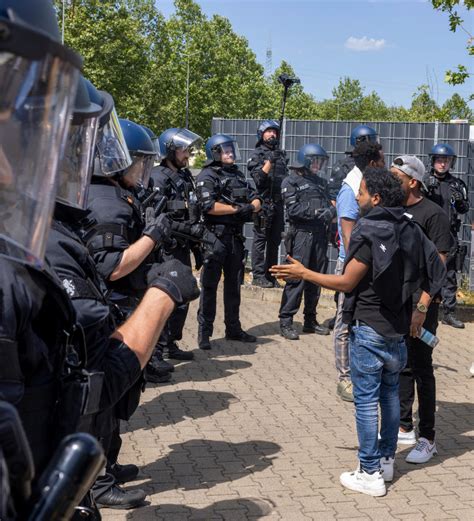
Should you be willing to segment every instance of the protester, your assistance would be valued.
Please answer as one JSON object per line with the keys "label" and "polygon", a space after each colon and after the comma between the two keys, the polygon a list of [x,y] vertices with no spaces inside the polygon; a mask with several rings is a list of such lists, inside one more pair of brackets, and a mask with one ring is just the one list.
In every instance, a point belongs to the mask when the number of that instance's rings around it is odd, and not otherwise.
{"label": "protester", "polygon": [[[441,287],[445,276],[445,268],[434,246],[417,226],[407,218],[401,205],[404,198],[399,182],[391,173],[379,168],[370,168],[365,171],[357,198],[362,216],[353,231],[349,250],[342,275],[329,275],[313,272],[290,257],[289,264],[271,267],[275,276],[287,279],[301,279],[331,289],[346,292],[342,319],[350,325],[350,360],[359,447],[360,466],[356,471],[343,473],[340,478],[342,486],[374,497],[386,495],[385,481],[392,481],[400,413],[399,395],[399,374],[406,362],[405,335],[418,336],[426,316],[417,309],[412,313],[412,294],[420,288],[424,288],[418,304],[428,306]],[[380,442],[378,440],[378,406],[381,410]]]}

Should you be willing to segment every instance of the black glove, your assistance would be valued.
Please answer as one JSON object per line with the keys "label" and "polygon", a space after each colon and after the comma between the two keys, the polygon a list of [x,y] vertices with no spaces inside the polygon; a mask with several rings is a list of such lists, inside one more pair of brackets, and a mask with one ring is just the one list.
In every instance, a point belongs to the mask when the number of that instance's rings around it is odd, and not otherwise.
{"label": "black glove", "polygon": [[455,204],[456,202],[463,201],[464,197],[463,198],[463,194],[456,190],[455,189],[452,193],[452,200],[451,198],[452,204]]}
{"label": "black glove", "polygon": [[171,226],[169,218],[166,214],[162,214],[155,218],[152,213],[147,212],[146,220],[146,224],[144,229],[143,234],[148,236],[156,242],[160,243],[165,241],[169,238],[171,231]]}
{"label": "black glove", "polygon": [[147,274],[147,278],[148,286],[159,288],[170,296],[177,306],[185,304],[199,297],[200,293],[197,283],[190,267],[175,259],[159,264],[154,264]]}
{"label": "black glove", "polygon": [[336,210],[333,206],[329,208],[316,210],[316,217],[320,220],[325,224],[328,225],[336,215]]}
{"label": "black glove", "polygon": [[276,150],[272,150],[268,155],[267,159],[273,164],[278,160],[281,159],[285,159],[285,152],[281,150],[277,149]]}
{"label": "black glove", "polygon": [[240,220],[244,222],[248,222],[252,220],[252,217],[255,210],[254,206],[252,204],[248,203],[249,204],[243,204],[238,207],[237,215]]}

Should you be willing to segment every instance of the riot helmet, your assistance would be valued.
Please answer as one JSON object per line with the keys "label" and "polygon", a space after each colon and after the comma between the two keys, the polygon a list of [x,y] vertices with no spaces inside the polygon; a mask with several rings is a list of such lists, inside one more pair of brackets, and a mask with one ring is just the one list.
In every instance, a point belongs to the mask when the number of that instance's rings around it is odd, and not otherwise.
{"label": "riot helmet", "polygon": [[[280,123],[275,120],[265,120],[261,122],[257,130],[257,136],[258,144],[265,143],[271,147],[275,146],[279,143],[280,131]],[[277,134],[276,138],[273,137],[269,139],[265,140],[263,136],[265,132],[270,129],[274,129]]]}
{"label": "riot helmet", "polygon": [[85,80],[81,77],[78,87],[73,116],[63,157],[60,165],[59,184],[56,198],[58,202],[74,208],[85,209],[87,205],[87,196],[92,174],[98,125],[102,107],[98,104],[91,102]]}
{"label": "riot helmet", "polygon": [[85,80],[89,96],[91,101],[100,105],[102,109],[99,120],[99,127],[96,144],[93,175],[97,176],[110,177],[130,166],[132,162],[119,121],[112,96],[107,92],[97,90],[89,80]]}
{"label": "riot helmet", "polygon": [[228,164],[232,164],[241,159],[241,157],[238,144],[234,138],[228,135],[222,134],[214,134],[207,142],[205,147],[207,159],[213,162],[218,162]]}
{"label": "riot helmet", "polygon": [[444,177],[455,164],[457,156],[453,148],[448,144],[440,143],[433,146],[429,154],[430,159],[432,168],[438,176]]}
{"label": "riot helmet", "polygon": [[0,25],[1,29],[0,48],[0,254],[12,258],[40,266],[43,262],[45,247],[55,200],[59,164],[66,140],[71,119],[82,60],[78,55],[59,43],[59,32],[53,6],[49,0],[0,0]]}
{"label": "riot helmet", "polygon": [[194,154],[197,148],[201,146],[202,138],[198,135],[187,129],[181,128],[171,128],[164,131],[159,137],[160,156],[162,160],[168,160],[178,169],[187,166],[187,164],[182,164],[177,158],[176,151],[189,151],[190,155]]}
{"label": "riot helmet", "polygon": [[329,159],[327,152],[318,144],[306,144],[298,151],[296,161],[291,167],[294,169],[305,169],[312,174],[317,174],[325,169]]}
{"label": "riot helmet", "polygon": [[160,148],[159,139],[153,131],[149,128],[143,125],[142,126],[142,127],[147,133],[154,145],[155,151],[157,155],[156,156],[155,161],[160,161]]}
{"label": "riot helmet", "polygon": [[149,181],[156,154],[154,145],[147,133],[142,126],[134,122],[124,119],[119,119],[120,124],[130,154],[132,158],[132,163],[127,169],[123,171],[123,176],[126,176],[131,185],[136,186],[140,184],[147,186]]}
{"label": "riot helmet", "polygon": [[351,146],[355,147],[359,143],[363,141],[379,142],[379,137],[376,130],[366,125],[359,125],[352,130],[350,138],[350,142]]}

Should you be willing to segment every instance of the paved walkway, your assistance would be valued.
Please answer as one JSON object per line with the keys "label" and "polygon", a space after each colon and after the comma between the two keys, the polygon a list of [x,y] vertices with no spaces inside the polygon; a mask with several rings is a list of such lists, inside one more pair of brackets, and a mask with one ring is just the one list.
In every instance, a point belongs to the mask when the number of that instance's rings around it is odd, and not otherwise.
{"label": "paved walkway", "polygon": [[[335,394],[336,383],[331,336],[302,335],[299,341],[289,343],[278,335],[277,304],[245,297],[242,303],[242,325],[261,340],[255,345],[224,341],[221,305],[210,352],[195,351],[196,361],[177,365],[173,385],[151,386],[144,392],[141,405],[129,424],[124,424],[122,463],[137,463],[141,469],[141,479],[127,486],[145,488],[150,504],[132,511],[102,510],[104,520],[237,521],[264,519],[289,521],[345,519],[403,520],[474,519],[474,460],[473,445],[474,423],[474,380],[468,372],[473,356],[474,323],[468,324],[464,331],[440,325],[441,342],[434,355],[438,388],[437,439],[439,455],[426,465],[416,466],[403,462],[409,448],[398,451],[395,479],[384,498],[375,498],[344,490],[339,483],[340,472],[355,469],[357,444],[352,404],[340,401]],[[193,350],[196,346],[196,307],[194,302],[182,347]],[[334,311],[327,308],[320,310],[320,319],[328,318]]]}

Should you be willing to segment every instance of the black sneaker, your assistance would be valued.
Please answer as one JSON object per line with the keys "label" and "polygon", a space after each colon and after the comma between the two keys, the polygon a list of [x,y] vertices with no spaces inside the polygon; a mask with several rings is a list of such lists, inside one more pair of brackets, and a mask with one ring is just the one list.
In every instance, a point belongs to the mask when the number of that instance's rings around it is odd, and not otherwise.
{"label": "black sneaker", "polygon": [[146,493],[140,489],[126,491],[116,484],[115,484],[96,499],[96,503],[99,508],[126,509],[135,508],[142,505],[146,497]]}
{"label": "black sneaker", "polygon": [[281,325],[280,328],[280,333],[285,339],[292,340],[297,340],[299,339],[299,335],[292,325]]}
{"label": "black sneaker", "polygon": [[251,343],[255,343],[257,339],[257,337],[246,332],[242,330],[241,331],[234,333],[228,334],[230,333],[226,333],[226,339],[229,340],[233,340],[243,342]]}
{"label": "black sneaker", "polygon": [[169,371],[158,368],[155,364],[149,362],[145,368],[145,378],[147,382],[154,383],[168,383],[171,379],[171,372]]}
{"label": "black sneaker", "polygon": [[336,317],[335,316],[333,317],[325,320],[322,325],[332,331],[334,329]]}
{"label": "black sneaker", "polygon": [[318,323],[317,320],[313,320],[309,322],[305,322],[303,328],[303,332],[308,333],[315,333],[321,335],[329,335],[330,333],[329,329],[326,327]]}
{"label": "black sneaker", "polygon": [[252,284],[255,286],[263,288],[273,288],[274,286],[274,284],[270,281],[264,278],[256,278],[258,279],[253,279]]}
{"label": "black sneaker", "polygon": [[455,317],[453,313],[444,313],[443,315],[442,322],[443,324],[448,325],[452,327],[460,329],[464,329],[465,328],[465,324],[460,320]]}
{"label": "black sneaker", "polygon": [[122,465],[116,462],[115,464],[107,468],[107,472],[113,475],[117,483],[121,484],[124,483],[135,480],[138,476],[139,470],[138,466],[132,464]]}
{"label": "black sneaker", "polygon": [[176,342],[173,342],[167,346],[168,348],[168,358],[176,360],[183,360],[187,361],[195,359],[194,358],[194,353],[193,353],[189,351],[185,351],[180,349]]}

